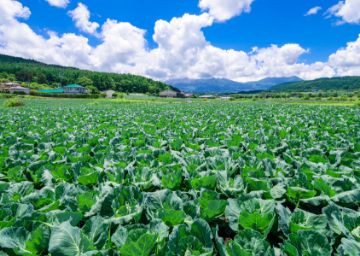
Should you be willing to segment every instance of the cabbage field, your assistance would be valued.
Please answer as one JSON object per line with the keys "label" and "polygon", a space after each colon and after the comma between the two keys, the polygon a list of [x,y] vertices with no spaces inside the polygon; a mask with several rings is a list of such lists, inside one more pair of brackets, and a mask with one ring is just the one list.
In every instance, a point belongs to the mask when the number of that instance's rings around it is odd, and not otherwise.
{"label": "cabbage field", "polygon": [[211,104],[110,105],[37,105],[18,108],[0,108],[0,255],[103,256],[159,256],[181,256],[202,255],[239,256],[256,255],[281,256],[360,255],[360,108],[269,104]]}

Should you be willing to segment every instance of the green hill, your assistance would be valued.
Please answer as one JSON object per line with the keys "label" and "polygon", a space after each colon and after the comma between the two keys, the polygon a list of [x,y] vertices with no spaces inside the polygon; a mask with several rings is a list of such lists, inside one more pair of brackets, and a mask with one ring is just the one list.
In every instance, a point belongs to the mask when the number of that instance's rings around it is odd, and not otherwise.
{"label": "green hill", "polygon": [[[122,92],[129,92],[144,93],[148,92],[153,93],[157,93],[166,89],[168,85],[159,81],[144,77],[135,75],[100,72],[82,70],[72,67],[66,67],[58,65],[49,65],[34,60],[30,60],[22,58],[5,55],[0,55],[0,79],[6,79],[18,81],[26,81],[30,78],[32,82],[39,84],[45,84],[49,87],[58,87],[60,83],[59,72],[65,73],[62,82],[63,85],[76,83],[85,86],[94,86],[100,90],[104,90],[111,89]],[[177,88],[170,86],[171,89],[180,92]]]}
{"label": "green hill", "polygon": [[321,78],[316,80],[306,81],[302,81],[285,83],[279,84],[270,88],[270,90],[283,91],[303,91],[315,89],[323,90],[352,90],[360,88],[360,76],[350,76],[348,77]]}

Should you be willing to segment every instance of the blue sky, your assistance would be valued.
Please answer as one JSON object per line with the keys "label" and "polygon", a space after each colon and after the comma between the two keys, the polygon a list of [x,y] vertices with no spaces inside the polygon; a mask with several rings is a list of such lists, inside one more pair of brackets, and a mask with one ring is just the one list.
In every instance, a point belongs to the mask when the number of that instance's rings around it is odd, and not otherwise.
{"label": "blue sky", "polygon": [[[177,78],[223,77],[239,81],[249,81],[271,76],[289,76],[296,75],[304,79],[348,75],[360,75],[360,65],[354,56],[360,56],[360,13],[360,0],[290,0],[279,0],[275,1],[263,0],[164,0],[150,1],[140,0],[124,1],[104,0],[100,1],[48,0],[27,1],[23,0],[2,0],[0,4],[0,13],[6,13],[0,20],[0,53],[36,59],[48,63],[60,64],[101,71],[139,74],[162,80]],[[24,39],[29,42],[18,42],[11,46],[11,36]],[[319,7],[310,15],[304,15],[313,7]],[[349,48],[348,43],[354,44]]]}

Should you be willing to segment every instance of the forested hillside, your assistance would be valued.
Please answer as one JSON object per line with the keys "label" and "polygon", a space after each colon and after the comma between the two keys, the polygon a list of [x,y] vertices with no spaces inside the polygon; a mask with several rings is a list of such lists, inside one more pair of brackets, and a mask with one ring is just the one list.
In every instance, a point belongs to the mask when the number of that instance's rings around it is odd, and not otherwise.
{"label": "forested hillside", "polygon": [[[24,82],[30,79],[32,83],[49,87],[58,87],[60,83],[59,72],[64,73],[62,84],[65,85],[76,83],[83,86],[94,86],[100,90],[112,89],[120,92],[157,93],[167,88],[168,85],[159,81],[155,81],[149,78],[128,74],[121,74],[101,72],[96,72],[78,69],[71,67],[65,67],[57,65],[48,65],[37,61],[4,55],[0,55],[0,80],[20,81]],[[178,89],[171,86],[169,86],[172,90],[179,91]]]}
{"label": "forested hillside", "polygon": [[323,78],[310,81],[302,81],[296,82],[284,83],[271,87],[270,90],[289,91],[302,91],[314,89],[327,90],[351,90],[360,88],[360,76],[353,76],[351,77],[345,77]]}

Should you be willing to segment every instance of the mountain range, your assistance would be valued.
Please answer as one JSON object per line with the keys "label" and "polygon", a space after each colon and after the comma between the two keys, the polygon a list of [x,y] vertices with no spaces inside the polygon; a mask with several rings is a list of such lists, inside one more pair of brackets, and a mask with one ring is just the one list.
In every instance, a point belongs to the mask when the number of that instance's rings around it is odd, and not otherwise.
{"label": "mountain range", "polygon": [[257,81],[242,83],[223,78],[196,79],[191,79],[187,78],[181,79],[171,79],[164,82],[169,85],[173,86],[184,92],[201,93],[233,93],[241,91],[256,90],[265,90],[270,88],[276,85],[284,83],[293,82],[304,81],[296,76],[290,77],[281,77],[279,78],[275,77],[271,78],[267,78]]}

